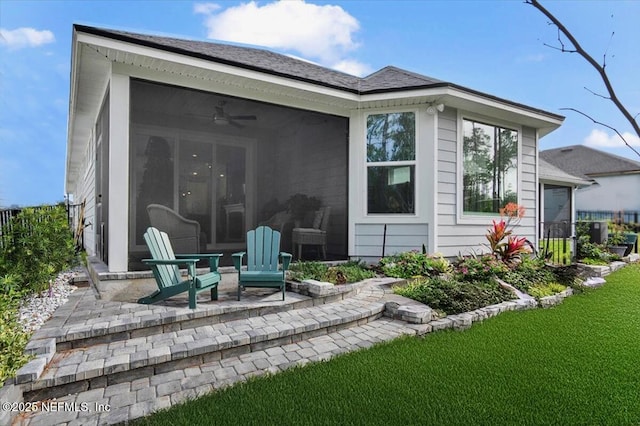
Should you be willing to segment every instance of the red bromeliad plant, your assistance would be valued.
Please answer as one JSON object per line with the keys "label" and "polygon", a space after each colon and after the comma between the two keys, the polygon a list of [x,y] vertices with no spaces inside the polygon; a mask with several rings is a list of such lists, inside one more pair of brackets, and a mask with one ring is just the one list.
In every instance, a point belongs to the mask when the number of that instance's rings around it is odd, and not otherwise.
{"label": "red bromeliad plant", "polygon": [[507,217],[497,222],[493,219],[493,227],[489,228],[486,236],[492,253],[506,264],[511,265],[516,264],[523,254],[530,253],[526,238],[513,236],[513,229],[524,215],[525,211],[524,207],[520,206],[515,203],[508,203],[505,207],[500,209],[500,217]]}

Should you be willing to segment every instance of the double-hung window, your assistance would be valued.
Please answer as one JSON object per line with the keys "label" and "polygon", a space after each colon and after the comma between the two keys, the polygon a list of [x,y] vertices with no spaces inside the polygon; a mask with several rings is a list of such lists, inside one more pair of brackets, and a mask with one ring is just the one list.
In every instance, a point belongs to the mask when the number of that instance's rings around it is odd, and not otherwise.
{"label": "double-hung window", "polygon": [[518,156],[519,134],[516,130],[464,118],[463,126],[463,214],[493,214],[510,202],[518,203]]}
{"label": "double-hung window", "polygon": [[415,112],[395,112],[391,113],[372,114],[367,116],[367,214],[415,214],[416,125]]}

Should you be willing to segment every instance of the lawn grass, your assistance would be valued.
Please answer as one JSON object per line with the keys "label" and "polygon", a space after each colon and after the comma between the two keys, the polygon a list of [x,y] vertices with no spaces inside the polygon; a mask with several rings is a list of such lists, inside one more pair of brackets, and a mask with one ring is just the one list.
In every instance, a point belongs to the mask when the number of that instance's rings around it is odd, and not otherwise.
{"label": "lawn grass", "polygon": [[[573,243],[571,239],[567,239],[565,240],[556,238],[552,238],[548,240],[542,239],[539,243],[539,251],[541,252],[546,249],[553,254],[549,260],[549,261],[558,264],[562,264],[567,265],[571,264],[571,247]],[[548,242],[548,249],[547,246],[547,240]]]}
{"label": "lawn grass", "polygon": [[290,425],[320,424],[353,425],[497,424],[618,425],[640,424],[640,264],[627,267],[609,276],[604,287],[568,298],[555,308],[506,313],[479,324],[464,332],[448,331],[430,334],[423,338],[404,338],[366,350],[338,357],[330,361],[288,371],[271,377],[255,379],[143,419],[135,425],[263,425],[267,424]]}

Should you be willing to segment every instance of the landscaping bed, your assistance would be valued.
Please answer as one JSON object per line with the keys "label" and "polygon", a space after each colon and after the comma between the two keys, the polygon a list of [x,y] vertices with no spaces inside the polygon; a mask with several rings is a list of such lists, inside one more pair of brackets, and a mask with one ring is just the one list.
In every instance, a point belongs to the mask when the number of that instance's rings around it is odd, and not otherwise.
{"label": "landscaping bed", "polygon": [[23,352],[32,332],[40,326],[65,299],[72,288],[67,287],[68,276],[58,274],[77,261],[74,242],[67,221],[67,214],[63,205],[46,208],[25,208],[1,232],[3,239],[0,249],[0,383],[14,376],[16,371],[31,358]]}
{"label": "landscaping bed", "polygon": [[[132,423],[138,425],[205,424],[204,419],[215,419],[218,424],[493,424],[538,424],[636,424],[640,416],[640,407],[637,403],[637,384],[640,379],[638,364],[637,306],[640,300],[640,265],[632,265],[611,275],[606,287],[585,297],[573,297],[557,309],[524,311],[515,315],[505,314],[463,333],[431,333],[423,339],[405,338],[308,366],[268,377],[253,379]],[[237,410],[251,400],[251,410]]]}
{"label": "landscaping bed", "polygon": [[522,298],[532,298],[538,301],[559,294],[565,294],[568,287],[580,290],[582,281],[578,276],[579,270],[574,267],[555,267],[546,264],[543,258],[535,257],[525,238],[514,236],[515,227],[524,214],[524,208],[510,202],[501,212],[501,219],[493,222],[487,230],[485,254],[461,257],[452,262],[437,254],[433,255],[416,251],[401,253],[383,258],[380,262],[380,270],[384,275],[408,279],[408,284],[394,288],[396,293],[428,305],[437,311],[447,315],[458,314],[507,301]]}

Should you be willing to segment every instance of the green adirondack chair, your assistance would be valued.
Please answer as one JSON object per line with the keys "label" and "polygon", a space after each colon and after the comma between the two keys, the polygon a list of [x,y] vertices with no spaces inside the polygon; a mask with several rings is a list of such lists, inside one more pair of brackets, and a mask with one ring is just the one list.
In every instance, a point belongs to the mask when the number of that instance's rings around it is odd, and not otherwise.
{"label": "green adirondack chair", "polygon": [[[255,287],[278,288],[282,291],[282,300],[285,300],[285,274],[291,260],[292,255],[288,253],[280,252],[280,232],[274,230],[266,226],[260,226],[254,230],[247,231],[247,251],[232,254],[233,261],[235,268],[238,272],[238,300],[240,300],[242,289],[248,287]],[[247,266],[245,271],[242,267],[243,259],[246,254],[247,258]],[[282,264],[282,269],[277,268],[280,260]]]}
{"label": "green adirondack chair", "polygon": [[[217,270],[221,254],[174,254],[168,235],[153,227],[149,227],[143,236],[154,259],[145,259],[141,262],[151,266],[158,287],[157,291],[150,295],[139,299],[138,303],[151,304],[161,301],[176,295],[188,291],[189,295],[189,308],[195,309],[197,304],[196,299],[197,293],[207,290],[211,291],[211,300],[218,300],[218,287],[221,277]],[[210,272],[196,276],[196,263],[201,259],[209,259]],[[187,279],[181,276],[178,265],[187,265],[188,275]]]}

